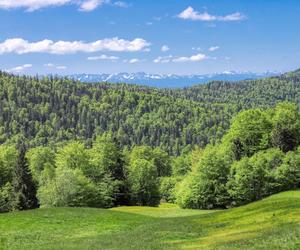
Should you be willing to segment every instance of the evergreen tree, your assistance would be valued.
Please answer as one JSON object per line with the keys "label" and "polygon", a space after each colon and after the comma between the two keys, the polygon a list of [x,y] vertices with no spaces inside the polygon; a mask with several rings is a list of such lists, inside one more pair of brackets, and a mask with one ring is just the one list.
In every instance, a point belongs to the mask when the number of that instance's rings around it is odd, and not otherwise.
{"label": "evergreen tree", "polygon": [[14,192],[14,196],[13,208],[18,210],[22,210],[33,209],[38,207],[38,201],[36,195],[36,188],[32,177],[26,157],[26,148],[23,143],[18,146],[19,155],[18,153],[18,158],[16,166],[14,173],[13,184]]}

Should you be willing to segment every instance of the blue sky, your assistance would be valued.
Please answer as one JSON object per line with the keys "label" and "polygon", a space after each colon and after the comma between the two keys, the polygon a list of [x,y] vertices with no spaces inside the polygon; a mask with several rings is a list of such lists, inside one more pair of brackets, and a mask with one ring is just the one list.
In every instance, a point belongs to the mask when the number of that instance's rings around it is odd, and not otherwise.
{"label": "blue sky", "polygon": [[285,71],[300,68],[300,34],[299,30],[300,18],[300,1],[296,0],[174,0],[127,0],[121,1],[105,0],[0,0],[0,68],[14,73],[35,74],[111,73],[144,71],[149,73],[180,74],[201,74],[228,71],[247,71],[262,72],[267,70],[276,71]]}

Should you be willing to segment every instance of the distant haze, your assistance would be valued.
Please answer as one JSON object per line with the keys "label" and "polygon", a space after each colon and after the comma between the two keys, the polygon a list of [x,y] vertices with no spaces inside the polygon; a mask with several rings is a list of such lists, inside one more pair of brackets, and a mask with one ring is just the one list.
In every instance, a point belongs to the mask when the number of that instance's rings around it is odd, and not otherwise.
{"label": "distant haze", "polygon": [[128,73],[106,74],[79,74],[69,75],[66,77],[84,82],[102,82],[119,83],[138,84],[150,86],[154,87],[169,88],[177,88],[186,87],[197,84],[201,84],[216,80],[227,81],[236,81],[250,79],[255,79],[279,75],[282,73],[276,72],[265,72],[261,73],[245,72],[225,72],[212,74],[196,75],[155,74],[150,74],[142,72],[136,73]]}

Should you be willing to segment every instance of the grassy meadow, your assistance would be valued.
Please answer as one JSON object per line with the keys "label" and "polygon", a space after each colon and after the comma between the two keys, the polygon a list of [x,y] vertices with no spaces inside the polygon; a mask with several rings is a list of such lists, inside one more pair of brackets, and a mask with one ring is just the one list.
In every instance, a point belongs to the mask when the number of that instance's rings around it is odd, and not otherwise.
{"label": "grassy meadow", "polygon": [[159,208],[141,207],[120,207],[111,209],[75,208],[45,208],[29,211],[0,214],[0,249],[7,249],[300,249],[300,191],[290,191],[275,195],[263,200],[242,207],[220,211],[184,210],[169,204],[162,204]]}

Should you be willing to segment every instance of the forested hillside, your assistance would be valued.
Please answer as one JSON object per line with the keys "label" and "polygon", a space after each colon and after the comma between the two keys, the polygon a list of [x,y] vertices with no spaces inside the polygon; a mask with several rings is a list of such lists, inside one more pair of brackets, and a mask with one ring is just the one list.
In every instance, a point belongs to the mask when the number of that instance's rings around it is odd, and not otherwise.
{"label": "forested hillside", "polygon": [[215,81],[208,84],[198,85],[180,90],[172,91],[172,95],[199,102],[207,102],[213,104],[232,104],[237,105],[239,109],[259,107],[267,107],[274,106],[279,101],[294,101],[299,103],[300,91],[300,69],[295,71],[284,74],[280,76],[254,80],[249,80],[234,82]]}
{"label": "forested hillside", "polygon": [[187,145],[196,145],[204,146],[209,142],[221,137],[227,127],[232,116],[237,111],[235,107],[230,105],[213,105],[200,103],[172,96],[166,91],[161,91],[157,89],[130,85],[98,84],[85,84],[66,79],[52,78],[45,78],[41,80],[34,78],[13,76],[2,73],[0,77],[0,123],[1,143],[9,139],[15,141],[22,135],[29,139],[32,145],[45,145],[50,143],[75,139],[84,140],[89,144],[91,138],[108,131],[112,132],[122,146],[128,146],[145,144],[152,146],[161,146],[171,154],[178,154]]}
{"label": "forested hillside", "polygon": [[300,98],[300,75],[298,71],[280,76],[258,80],[235,82],[215,82],[184,89],[158,89],[140,86],[120,84],[88,84],[60,78],[48,78],[40,79],[32,77],[19,77],[0,72],[0,143],[8,141],[16,142],[20,136],[25,136],[31,145],[52,145],[58,142],[76,139],[84,141],[88,146],[93,138],[106,132],[111,132],[118,141],[121,146],[148,145],[154,147],[160,146],[171,155],[179,155],[183,149],[187,150],[196,145],[203,147],[208,144],[218,142],[222,137],[229,127],[231,118],[242,109],[257,107],[269,107],[280,101],[287,100],[299,103]]}
{"label": "forested hillside", "polygon": [[[0,212],[29,209],[41,206],[70,206],[109,207],[121,205],[140,205],[157,206],[161,201],[174,202],[185,208],[224,208],[245,204],[279,192],[300,187],[300,117],[298,93],[299,86],[298,71],[279,77],[252,82],[228,83],[212,83],[206,86],[196,86],[199,90],[194,92],[194,97],[188,94],[189,89],[166,90],[128,85],[98,84],[86,84],[58,78],[47,78],[40,80],[38,78],[18,77],[6,74],[0,75],[1,83],[0,121],[1,127],[0,165]],[[196,100],[198,95],[203,96],[203,100]],[[213,85],[216,91],[208,91]],[[224,98],[223,104],[218,102]],[[261,107],[248,109],[253,106]],[[280,102],[286,100],[294,102]]]}

